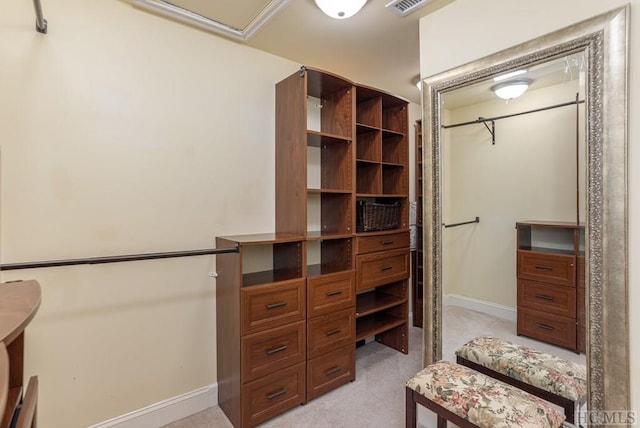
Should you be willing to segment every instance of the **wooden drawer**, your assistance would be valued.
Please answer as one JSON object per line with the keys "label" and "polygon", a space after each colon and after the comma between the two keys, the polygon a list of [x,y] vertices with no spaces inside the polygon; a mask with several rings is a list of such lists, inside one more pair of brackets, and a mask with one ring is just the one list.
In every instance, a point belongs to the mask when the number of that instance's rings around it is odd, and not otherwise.
{"label": "wooden drawer", "polygon": [[518,279],[517,304],[531,309],[572,318],[576,318],[576,288],[553,285],[526,280]]}
{"label": "wooden drawer", "polygon": [[408,249],[400,249],[357,256],[357,282],[356,284],[357,290],[367,289],[388,283],[405,279],[409,277],[409,257],[410,253]]}
{"label": "wooden drawer", "polygon": [[305,364],[301,363],[242,386],[242,427],[253,427],[276,415],[305,402]]}
{"label": "wooden drawer", "polygon": [[354,271],[350,271],[324,275],[313,278],[308,278],[307,282],[308,286],[307,315],[310,318],[342,309],[348,308],[354,306],[355,298]]}
{"label": "wooden drawer", "polygon": [[242,382],[246,383],[257,378],[277,371],[285,367],[301,362],[305,360],[305,322],[301,321],[293,324],[246,336],[242,338],[242,362]]}
{"label": "wooden drawer", "polygon": [[517,273],[518,278],[533,280],[567,286],[575,286],[576,264],[575,256],[571,255],[567,255],[544,253],[518,250]]}
{"label": "wooden drawer", "polygon": [[328,391],[355,379],[355,346],[351,344],[342,348],[317,358],[308,361],[307,366],[307,400],[310,400]]}
{"label": "wooden drawer", "polygon": [[355,341],[355,308],[348,309],[307,320],[307,355],[309,359],[313,358],[346,345],[354,345]]}
{"label": "wooden drawer", "polygon": [[573,318],[569,318],[533,310],[522,307],[518,307],[517,316],[518,316],[517,329],[517,334],[527,336],[574,350],[576,349],[576,320]]}
{"label": "wooden drawer", "polygon": [[241,293],[242,306],[241,311],[242,334],[247,334],[305,319],[305,279],[296,279],[288,281],[242,288]]}
{"label": "wooden drawer", "polygon": [[368,253],[408,247],[410,246],[410,236],[408,231],[399,233],[370,236],[357,236],[357,250],[358,254],[363,254]]}

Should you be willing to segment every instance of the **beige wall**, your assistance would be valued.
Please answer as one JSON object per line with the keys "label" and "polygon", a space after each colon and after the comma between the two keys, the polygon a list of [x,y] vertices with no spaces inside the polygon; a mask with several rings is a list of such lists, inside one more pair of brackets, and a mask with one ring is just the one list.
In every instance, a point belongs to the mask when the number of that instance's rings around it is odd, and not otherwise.
{"label": "beige wall", "polygon": [[[137,10],[124,2],[109,0],[59,0],[42,2],[50,30],[46,37],[35,32],[33,5],[30,1],[0,0],[0,31],[1,257],[3,263],[210,248],[216,236],[274,231],[274,165],[275,83],[298,70],[299,64]],[[85,427],[216,382],[215,281],[207,275],[216,268],[213,256],[191,258],[2,272],[1,281],[36,278],[43,286],[43,305],[26,333],[26,374],[40,376],[39,425],[43,428]],[[419,106],[411,105],[412,122],[420,115]]]}
{"label": "beige wall", "polygon": [[[3,263],[203,248],[212,248],[215,235],[272,231],[274,227],[274,84],[298,69],[298,64],[147,14],[117,0],[62,0],[42,2],[50,30],[46,37],[35,32],[33,4],[27,1],[1,1],[0,12],[0,139],[2,154],[1,245]],[[39,423],[44,428],[84,427],[216,382],[214,280],[207,275],[216,268],[213,256],[10,272],[2,272],[2,281],[35,278],[43,284],[43,305],[27,332],[26,372],[40,375]]]}
{"label": "beige wall", "polygon": [[[476,299],[514,308],[516,304],[516,247],[515,222],[529,220],[576,221],[576,113],[574,105],[495,121],[496,141],[493,146],[490,134],[483,124],[478,124],[450,129],[443,146],[444,158],[448,160],[447,181],[443,183],[443,197],[449,210],[444,220],[447,224],[480,218],[480,224],[446,229],[443,233],[443,292]],[[522,96],[508,103],[495,97],[488,101],[450,110],[445,124],[461,123],[475,120],[479,117],[496,117],[573,101],[578,90],[578,79],[571,82],[541,89],[528,91]],[[582,163],[586,160],[583,150],[580,156]],[[580,186],[584,190],[584,176]]]}
{"label": "beige wall", "polygon": [[[531,2],[520,0],[487,0],[480,2],[473,0],[458,0],[420,20],[421,76],[430,76],[485,56],[625,4],[631,4],[629,118],[636,118],[640,113],[640,44],[633,42],[638,40],[637,25],[640,20],[640,0],[613,0],[605,2],[597,0],[566,0],[561,2],[550,0]],[[631,368],[631,408],[640,411],[640,324],[640,316],[635,308],[640,306],[640,220],[640,168],[634,167],[640,163],[640,149],[635,142],[640,134],[640,122],[630,119],[628,132],[629,198],[629,293]]]}

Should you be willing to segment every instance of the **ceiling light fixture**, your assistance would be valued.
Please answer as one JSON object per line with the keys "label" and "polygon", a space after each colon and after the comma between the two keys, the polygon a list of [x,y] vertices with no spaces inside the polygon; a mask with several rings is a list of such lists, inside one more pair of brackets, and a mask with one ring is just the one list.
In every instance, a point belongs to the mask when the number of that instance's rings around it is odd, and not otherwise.
{"label": "ceiling light fixture", "polygon": [[518,70],[501,75],[497,76],[493,78],[494,82],[498,82],[523,74],[527,72],[527,70],[521,69],[519,70]]}
{"label": "ceiling light fixture", "polygon": [[328,16],[335,19],[345,19],[354,15],[363,7],[367,0],[315,0],[316,5]]}
{"label": "ceiling light fixture", "polygon": [[522,95],[527,90],[529,85],[532,83],[532,79],[518,79],[499,83],[491,86],[491,90],[499,97],[503,99],[508,100],[516,98]]}

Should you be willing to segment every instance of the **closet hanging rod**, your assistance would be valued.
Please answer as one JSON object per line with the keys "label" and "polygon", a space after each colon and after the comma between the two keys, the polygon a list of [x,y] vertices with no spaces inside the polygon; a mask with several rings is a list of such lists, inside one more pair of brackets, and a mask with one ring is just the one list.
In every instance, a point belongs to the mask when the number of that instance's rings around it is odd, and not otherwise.
{"label": "closet hanging rod", "polygon": [[41,3],[41,0],[33,0],[36,17],[36,31],[46,35],[47,31],[47,22],[45,18],[44,20]]}
{"label": "closet hanging rod", "polygon": [[516,113],[488,118],[482,118],[482,117],[472,121],[465,122],[447,125],[442,125],[442,128],[446,129],[475,124],[489,122],[532,113],[539,112],[562,107],[568,106],[572,106],[577,104],[581,104],[585,102],[585,100],[577,100],[554,105]]}
{"label": "closet hanging rod", "polygon": [[443,223],[442,226],[444,226],[446,228],[450,228],[469,224],[478,223],[480,222],[480,218],[476,216],[474,220],[463,222],[458,223],[448,224]]}
{"label": "closet hanging rod", "polygon": [[239,253],[239,248],[237,245],[229,248],[190,250],[182,251],[164,252],[124,255],[73,259],[55,260],[35,262],[0,264],[0,271],[17,270],[52,267],[100,264],[135,261],[159,259],[198,256],[228,253]]}

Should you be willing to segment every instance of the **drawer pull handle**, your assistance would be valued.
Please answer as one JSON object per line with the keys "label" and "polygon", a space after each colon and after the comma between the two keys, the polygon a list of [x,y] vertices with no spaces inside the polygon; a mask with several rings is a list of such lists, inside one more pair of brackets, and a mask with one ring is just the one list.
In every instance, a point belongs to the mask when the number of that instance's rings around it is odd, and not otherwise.
{"label": "drawer pull handle", "polygon": [[267,395],[267,399],[270,400],[287,393],[287,389],[283,387],[283,388],[279,390],[274,392]]}
{"label": "drawer pull handle", "polygon": [[272,355],[286,350],[287,349],[287,345],[281,345],[281,346],[267,350],[266,352],[268,355]]}
{"label": "drawer pull handle", "polygon": [[554,330],[554,327],[541,323],[536,323],[536,325],[538,328],[550,331]]}
{"label": "drawer pull handle", "polygon": [[535,268],[541,270],[553,270],[553,268],[552,266],[544,265],[535,265]]}
{"label": "drawer pull handle", "polygon": [[394,241],[392,240],[384,240],[386,241],[381,241],[381,244],[384,245],[390,245],[394,243]]}
{"label": "drawer pull handle", "polygon": [[535,297],[539,299],[550,301],[554,301],[554,297],[542,294],[535,294]]}
{"label": "drawer pull handle", "polygon": [[266,305],[266,308],[270,310],[270,309],[274,309],[280,307],[286,306],[287,304],[287,302],[286,301],[282,301],[280,302],[269,304]]}
{"label": "drawer pull handle", "polygon": [[327,297],[330,297],[342,294],[343,292],[340,290],[336,290],[328,292],[326,294]]}
{"label": "drawer pull handle", "polygon": [[393,269],[393,266],[389,265],[385,266],[384,266],[380,268],[381,271],[385,271]]}
{"label": "drawer pull handle", "polygon": [[334,367],[325,371],[325,375],[328,376],[330,376],[341,371],[341,368],[337,366]]}
{"label": "drawer pull handle", "polygon": [[331,336],[337,334],[341,332],[341,329],[337,328],[332,330],[331,330],[326,333],[326,336]]}

